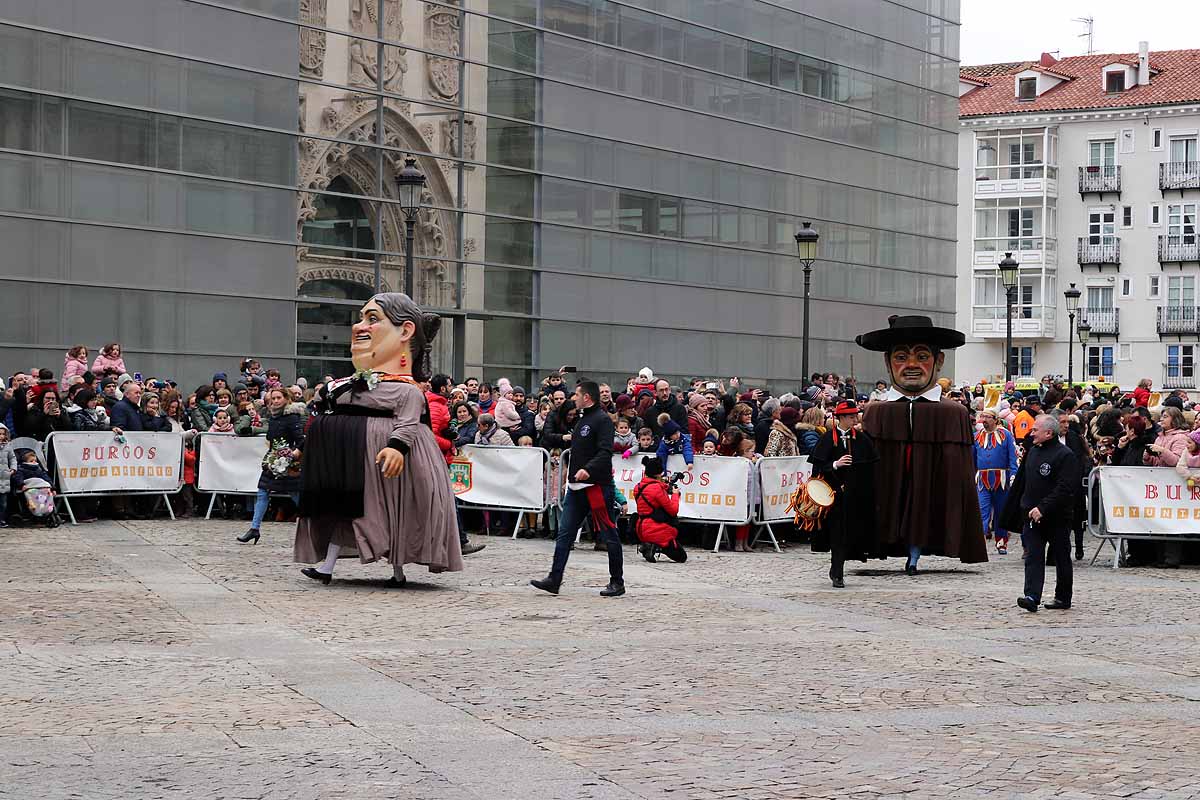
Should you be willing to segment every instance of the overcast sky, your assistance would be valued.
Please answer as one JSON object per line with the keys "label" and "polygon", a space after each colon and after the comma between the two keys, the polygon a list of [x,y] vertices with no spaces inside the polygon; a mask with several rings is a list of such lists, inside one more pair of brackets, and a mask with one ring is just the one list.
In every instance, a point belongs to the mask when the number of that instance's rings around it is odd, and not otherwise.
{"label": "overcast sky", "polygon": [[1157,49],[1200,49],[1200,3],[1193,0],[1161,0],[1157,2],[1138,2],[1127,0],[961,0],[961,61],[963,65],[1030,60],[1036,60],[1042,52],[1062,51],[1055,57],[1082,55],[1088,52],[1084,24],[1071,20],[1082,17],[1094,17],[1094,49],[1096,53],[1136,52],[1140,40],[1148,40],[1151,52]]}

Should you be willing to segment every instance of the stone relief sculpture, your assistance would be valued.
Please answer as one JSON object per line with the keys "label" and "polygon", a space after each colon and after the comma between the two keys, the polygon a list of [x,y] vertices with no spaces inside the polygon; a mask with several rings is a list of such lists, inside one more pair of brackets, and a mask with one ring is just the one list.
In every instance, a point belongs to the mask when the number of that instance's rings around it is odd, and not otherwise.
{"label": "stone relief sculpture", "polygon": [[[443,147],[442,151],[445,155],[458,157],[460,155],[459,148],[459,120],[454,117],[440,121]],[[474,160],[476,154],[477,134],[475,120],[469,116],[464,118],[464,134],[462,140],[461,158]],[[466,164],[465,169],[474,170],[474,165]]]}
{"label": "stone relief sculpture", "polygon": [[[323,77],[327,33],[302,27],[299,30],[299,63],[301,74],[319,78]],[[326,25],[327,0],[300,0],[299,17],[301,22],[322,26]]]}
{"label": "stone relief sculpture", "polygon": [[[400,0],[351,0],[350,9],[351,32],[374,37],[378,34],[379,3],[383,1],[384,21],[384,39],[391,41],[401,41],[403,34]],[[373,42],[352,38],[349,49],[350,69],[349,85],[374,87],[378,85],[377,45]],[[402,91],[402,78],[407,70],[406,51],[402,48],[389,45],[384,50],[383,86],[385,90],[397,93]]]}
{"label": "stone relief sculpture", "polygon": [[[425,48],[454,57],[461,55],[460,37],[462,22],[461,12],[455,11],[440,5],[426,4],[425,29]],[[459,72],[459,63],[452,58],[442,58],[428,54],[425,59],[428,82],[435,98],[450,100],[457,99],[460,87]]]}

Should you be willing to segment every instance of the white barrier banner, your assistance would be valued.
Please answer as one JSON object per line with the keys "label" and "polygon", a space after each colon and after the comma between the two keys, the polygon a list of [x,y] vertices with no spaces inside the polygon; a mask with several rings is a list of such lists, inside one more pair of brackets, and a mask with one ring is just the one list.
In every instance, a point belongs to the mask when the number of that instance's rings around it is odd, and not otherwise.
{"label": "white barrier banner", "polygon": [[456,497],[469,504],[499,508],[539,510],[545,508],[545,451],[540,448],[466,445],[459,450],[459,454],[449,466],[451,485]]}
{"label": "white barrier banner", "polygon": [[1109,534],[1200,535],[1200,482],[1192,487],[1171,468],[1157,467],[1101,467],[1099,471],[1101,501],[1104,512],[1106,528]]}
{"label": "white barrier banner", "polygon": [[795,517],[786,511],[793,493],[811,477],[812,467],[807,456],[794,456],[790,457],[775,457],[761,459],[758,463],[762,492],[762,522],[792,521]]}
{"label": "white barrier banner", "polygon": [[751,462],[746,458],[695,455],[693,470],[688,474],[682,456],[669,456],[667,467],[668,472],[684,472],[684,477],[679,481],[680,501],[679,517],[704,521],[745,523],[749,516],[749,482]]}
{"label": "white barrier banner", "polygon": [[198,490],[206,492],[252,494],[257,492],[258,482],[262,473],[262,460],[267,450],[266,436],[243,437],[232,434],[213,434],[201,434],[197,467],[196,486]]}
{"label": "white barrier banner", "polygon": [[77,433],[53,433],[49,441],[54,455],[59,491],[65,495],[98,492],[142,491],[172,493],[181,488],[183,437],[177,433],[125,432],[123,444],[110,432],[81,432]]}
{"label": "white barrier banner", "polygon": [[634,453],[628,459],[622,458],[620,454],[612,456],[612,464],[614,483],[617,489],[621,491],[627,500],[627,514],[636,514],[636,503],[633,492],[642,479],[644,474],[642,458],[652,454],[645,453],[641,454]]}

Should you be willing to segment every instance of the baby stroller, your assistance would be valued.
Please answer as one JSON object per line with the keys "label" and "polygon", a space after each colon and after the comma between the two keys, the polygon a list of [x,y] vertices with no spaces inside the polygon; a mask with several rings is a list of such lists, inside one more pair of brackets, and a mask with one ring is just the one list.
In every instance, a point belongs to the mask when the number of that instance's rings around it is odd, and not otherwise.
{"label": "baby stroller", "polygon": [[20,465],[12,475],[8,505],[10,521],[26,525],[42,524],[55,529],[62,523],[56,509],[55,495],[46,470],[42,444],[30,438],[19,438],[12,441],[13,449],[19,454],[23,451],[31,451],[37,456],[37,463]]}
{"label": "baby stroller", "polygon": [[23,480],[20,490],[16,492],[15,504],[21,519],[29,524],[43,523],[50,528],[58,528],[62,521],[56,509],[53,490],[49,483],[41,478],[34,477]]}

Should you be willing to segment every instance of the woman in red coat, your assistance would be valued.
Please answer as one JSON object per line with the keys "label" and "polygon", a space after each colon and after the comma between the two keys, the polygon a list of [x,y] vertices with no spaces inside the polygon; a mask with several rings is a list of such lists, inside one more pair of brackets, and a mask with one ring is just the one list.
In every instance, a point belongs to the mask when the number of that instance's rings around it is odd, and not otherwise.
{"label": "woman in red coat", "polygon": [[677,563],[686,561],[687,553],[677,541],[678,532],[673,524],[679,512],[679,496],[672,493],[670,485],[662,477],[664,470],[662,461],[656,455],[641,459],[645,469],[643,478],[633,492],[637,508],[637,520],[636,533],[642,543],[639,550],[646,560],[653,563],[657,552],[662,552]]}

